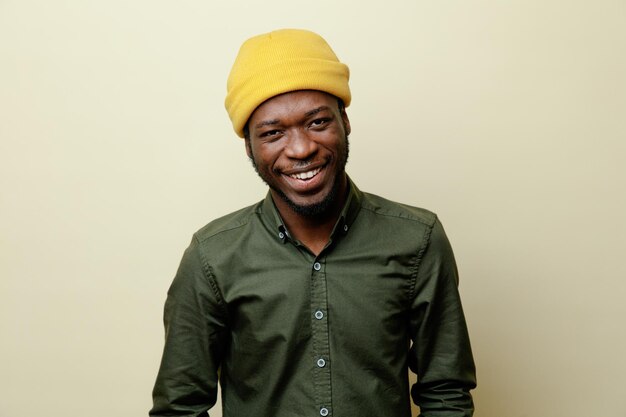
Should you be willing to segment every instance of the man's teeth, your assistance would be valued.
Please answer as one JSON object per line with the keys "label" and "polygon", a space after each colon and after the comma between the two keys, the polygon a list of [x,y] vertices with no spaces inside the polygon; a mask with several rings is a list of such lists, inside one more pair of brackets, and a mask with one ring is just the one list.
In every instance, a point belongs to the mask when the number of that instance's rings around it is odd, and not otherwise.
{"label": "man's teeth", "polygon": [[289,175],[291,178],[303,180],[309,179],[313,177],[318,174],[321,170],[321,167],[314,170],[301,173],[298,173]]}

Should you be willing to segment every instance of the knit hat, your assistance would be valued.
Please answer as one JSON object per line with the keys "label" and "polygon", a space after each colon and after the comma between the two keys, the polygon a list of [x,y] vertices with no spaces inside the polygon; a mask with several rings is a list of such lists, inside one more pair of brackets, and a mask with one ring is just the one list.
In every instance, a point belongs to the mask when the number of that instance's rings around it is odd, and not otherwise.
{"label": "knit hat", "polygon": [[346,107],[350,104],[351,95],[348,83],[349,77],[349,68],[339,61],[332,49],[322,37],[310,31],[291,29],[283,29],[253,37],[244,42],[232,67],[227,83],[227,95],[225,101],[225,106],[237,135],[244,138],[243,130],[249,118],[256,108],[265,101],[280,94],[300,90],[317,90],[329,93],[343,100]]}

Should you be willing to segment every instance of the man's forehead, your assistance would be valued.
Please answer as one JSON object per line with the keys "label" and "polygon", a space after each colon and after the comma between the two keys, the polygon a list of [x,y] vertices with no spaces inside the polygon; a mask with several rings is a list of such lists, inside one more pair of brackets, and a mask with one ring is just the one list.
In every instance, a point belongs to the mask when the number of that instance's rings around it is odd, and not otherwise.
{"label": "man's forehead", "polygon": [[312,90],[301,90],[287,93],[276,96],[266,101],[256,108],[250,118],[249,123],[257,128],[265,125],[278,123],[281,119],[286,118],[297,117],[306,118],[324,111],[328,111],[332,110],[337,101],[336,97],[326,93]]}
{"label": "man's forehead", "polygon": [[[324,111],[329,111],[332,109],[328,106],[324,105],[313,109],[302,114],[303,118],[308,118]],[[270,119],[260,120],[253,125],[257,128],[260,128],[264,126],[271,125],[275,125],[280,124],[281,120],[280,118]],[[293,115],[297,117],[297,114]],[[258,117],[261,118],[262,116]]]}

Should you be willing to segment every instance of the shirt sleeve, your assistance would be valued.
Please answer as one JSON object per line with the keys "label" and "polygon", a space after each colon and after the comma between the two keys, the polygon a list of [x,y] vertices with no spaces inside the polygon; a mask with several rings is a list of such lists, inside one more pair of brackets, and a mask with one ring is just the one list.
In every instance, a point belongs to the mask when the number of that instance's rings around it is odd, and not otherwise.
{"label": "shirt sleeve", "polygon": [[168,292],[164,313],[165,343],[161,364],[153,391],[153,407],[148,414],[152,417],[169,416],[193,417],[208,416],[207,410],[215,404],[217,397],[218,373],[221,358],[227,342],[224,305],[219,292],[207,265],[204,265],[199,252],[199,244],[195,238],[185,252],[176,275]]}
{"label": "shirt sleeve", "polygon": [[412,343],[409,354],[409,368],[417,374],[417,382],[412,386],[411,393],[413,400],[420,408],[422,417],[469,417],[473,415],[474,407],[470,390],[476,387],[475,368],[465,319],[458,290],[458,275],[453,253],[441,224],[437,219],[418,258],[419,258],[411,309],[410,328]]}

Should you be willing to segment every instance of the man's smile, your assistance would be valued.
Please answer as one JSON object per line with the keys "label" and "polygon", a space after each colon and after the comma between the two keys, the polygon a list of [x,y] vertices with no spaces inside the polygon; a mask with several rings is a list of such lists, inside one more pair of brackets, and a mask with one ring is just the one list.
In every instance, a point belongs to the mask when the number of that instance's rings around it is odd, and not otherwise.
{"label": "man's smile", "polygon": [[312,170],[307,171],[298,173],[288,174],[288,176],[295,179],[304,180],[308,180],[312,178],[318,174],[322,169],[324,167],[319,167]]}
{"label": "man's smile", "polygon": [[[295,172],[291,170],[286,172],[282,172],[281,175],[291,190],[291,193],[286,189],[282,190],[289,195],[293,193],[304,195],[314,194],[321,190],[326,182],[327,179],[325,174],[328,163],[314,168],[309,168]],[[296,196],[293,194],[292,198]]]}

